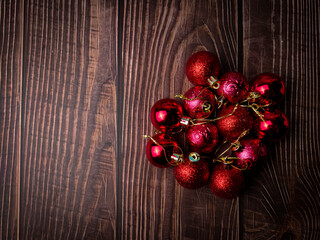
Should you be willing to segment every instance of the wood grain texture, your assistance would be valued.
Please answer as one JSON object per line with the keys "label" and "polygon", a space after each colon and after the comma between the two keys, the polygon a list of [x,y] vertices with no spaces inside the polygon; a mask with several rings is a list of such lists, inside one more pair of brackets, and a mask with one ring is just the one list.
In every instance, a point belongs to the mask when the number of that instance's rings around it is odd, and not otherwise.
{"label": "wood grain texture", "polygon": [[119,96],[121,127],[120,142],[121,146],[120,155],[121,192],[119,193],[121,201],[119,215],[119,239],[239,239],[238,200],[226,201],[214,197],[209,188],[205,187],[196,191],[189,191],[179,186],[174,179],[173,168],[165,169],[157,169],[148,162],[145,153],[145,142],[142,138],[142,134],[152,134],[153,130],[148,116],[153,103],[162,98],[173,97],[177,94],[186,92],[191,86],[186,78],[184,69],[186,61],[193,52],[201,50],[208,50],[217,54],[222,63],[223,71],[237,70],[238,37],[237,28],[237,1],[195,1],[124,1],[121,13],[121,20],[122,36],[120,49],[121,57],[119,89]]}
{"label": "wood grain texture", "polygon": [[244,1],[243,9],[244,23],[244,71],[251,79],[258,73],[268,71],[277,73],[284,78],[287,89],[286,97],[282,106],[290,121],[291,126],[289,135],[282,142],[270,146],[270,157],[269,161],[252,183],[241,199],[241,221],[243,225],[243,239],[320,239],[320,189],[319,185],[320,175],[319,150],[320,142],[319,125],[320,97],[319,93],[320,41],[320,25],[319,18],[320,10],[318,1],[296,1],[292,0],[280,1],[271,0],[267,1],[252,1]]}
{"label": "wood grain texture", "polygon": [[16,239],[19,234],[19,217],[20,163],[20,150],[21,140],[20,136],[21,128],[21,94],[22,72],[23,19],[23,6],[21,2],[17,1],[0,1],[0,93],[0,239]]}
{"label": "wood grain texture", "polygon": [[116,192],[116,141],[117,136],[116,115],[116,92],[115,88],[117,76],[117,1],[51,1],[31,0],[25,2],[24,76],[23,112],[21,187],[21,239],[116,239],[116,209],[117,205]]}

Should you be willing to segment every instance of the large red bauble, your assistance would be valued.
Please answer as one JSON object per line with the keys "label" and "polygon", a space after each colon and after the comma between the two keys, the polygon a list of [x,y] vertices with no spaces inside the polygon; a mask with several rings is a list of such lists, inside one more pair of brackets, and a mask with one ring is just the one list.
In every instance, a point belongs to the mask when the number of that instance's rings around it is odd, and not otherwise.
{"label": "large red bauble", "polygon": [[213,112],[215,104],[215,97],[211,90],[208,89],[202,86],[195,86],[188,90],[184,95],[184,97],[190,99],[190,100],[183,99],[183,106],[186,111],[191,118],[205,118],[209,117],[212,112]]}
{"label": "large red bauble", "polygon": [[151,121],[155,128],[163,132],[176,131],[180,129],[180,122],[181,118],[183,115],[183,109],[179,102],[173,99],[166,98],[160,100],[155,103],[151,109],[150,115]]}
{"label": "large red bauble", "polygon": [[180,153],[177,142],[171,137],[168,135],[164,133],[160,133],[152,137],[155,141],[161,145],[161,146],[157,145],[155,142],[150,139],[147,143],[146,148],[146,154],[148,159],[150,163],[157,167],[162,168],[164,168],[170,166],[169,161],[171,161],[171,155],[173,155],[173,153]]}
{"label": "large red bauble", "polygon": [[275,111],[268,111],[264,112],[263,117],[264,121],[263,121],[259,118],[256,119],[254,123],[254,128],[257,133],[257,134],[260,139],[264,139],[272,142],[276,142],[281,140],[287,133],[289,129],[289,122],[285,114],[282,112],[278,110],[273,110]]}
{"label": "large red bauble", "polygon": [[215,166],[212,172],[210,180],[210,187],[213,193],[217,196],[224,199],[231,199],[237,197],[245,186],[245,180],[242,171],[234,168],[230,166],[226,166],[222,163],[219,163],[219,164]]}
{"label": "large red bauble", "polygon": [[240,140],[241,148],[235,152],[236,157],[240,159],[238,160],[237,161],[237,165],[241,168],[247,168],[247,170],[251,170],[255,169],[258,163],[265,160],[267,156],[267,148],[265,144],[261,142],[261,139],[258,139],[250,137],[251,138],[244,138]]}
{"label": "large red bauble", "polygon": [[218,95],[222,96],[222,95],[231,103],[236,103],[245,100],[249,94],[249,90],[250,88],[249,83],[245,77],[240,73],[236,72],[229,72],[225,74],[220,78],[220,86],[217,90]]}
{"label": "large red bauble", "polygon": [[186,141],[189,146],[190,146],[191,150],[196,152],[199,153],[209,153],[213,151],[216,146],[218,142],[219,137],[218,135],[218,131],[216,127],[213,123],[204,123],[206,124],[195,125],[188,127],[186,131]]}
{"label": "large red bauble", "polygon": [[207,162],[201,159],[200,160],[196,162],[192,162],[186,157],[184,162],[179,165],[175,167],[175,178],[180,185],[186,188],[191,189],[195,189],[199,188],[203,186],[208,182],[210,173],[209,166]]}
{"label": "large red bauble", "polygon": [[213,54],[209,52],[205,51],[201,51],[192,55],[188,60],[186,64],[186,76],[188,77],[189,81],[196,85],[206,86],[210,86],[209,82],[206,80],[212,76],[214,77],[218,77],[221,68],[220,65],[218,58]]}
{"label": "large red bauble", "polygon": [[255,100],[257,102],[263,105],[274,105],[278,103],[284,98],[285,92],[285,86],[283,80],[277,75],[273,73],[262,73],[254,78],[251,84],[251,91],[258,92],[261,96]]}
{"label": "large red bauble", "polygon": [[[249,111],[248,111],[244,108],[238,105],[233,115],[226,117],[216,121],[216,125],[221,135],[226,139],[230,141],[234,141],[235,140],[246,130],[251,130],[253,123],[253,118]],[[225,116],[233,112],[235,105],[229,105],[218,113],[217,117],[220,117]]]}

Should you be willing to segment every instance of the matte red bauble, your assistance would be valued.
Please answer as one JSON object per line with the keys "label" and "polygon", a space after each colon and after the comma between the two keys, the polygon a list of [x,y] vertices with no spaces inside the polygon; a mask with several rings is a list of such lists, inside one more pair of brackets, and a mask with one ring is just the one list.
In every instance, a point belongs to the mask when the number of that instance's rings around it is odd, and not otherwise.
{"label": "matte red bauble", "polygon": [[241,73],[233,72],[229,72],[225,74],[220,78],[220,86],[217,90],[218,95],[221,96],[223,95],[230,103],[236,103],[242,101],[246,99],[249,93],[250,86],[247,80]]}
{"label": "matte red bauble", "polygon": [[263,73],[255,77],[251,84],[251,91],[258,92],[261,96],[255,100],[257,102],[263,105],[265,105],[269,104],[274,105],[278,103],[284,98],[285,92],[285,87],[284,83],[281,78],[277,75],[273,73]]}
{"label": "matte red bauble", "polygon": [[209,117],[212,112],[213,112],[215,104],[215,97],[211,90],[208,89],[202,86],[195,86],[188,90],[184,95],[184,97],[190,99],[190,100],[183,99],[183,106],[186,111],[191,118],[205,118]]}
{"label": "matte red bauble", "polygon": [[201,51],[192,55],[188,60],[186,64],[186,75],[190,82],[191,82],[195,85],[207,86],[211,86],[207,80],[209,78],[212,76],[214,77],[218,77],[221,68],[220,65],[218,58],[213,54],[209,52],[205,51]]}
{"label": "matte red bauble", "polygon": [[189,146],[190,146],[191,150],[196,152],[199,153],[209,153],[213,151],[216,146],[217,145],[219,136],[218,135],[218,131],[216,127],[213,123],[204,123],[206,124],[195,125],[188,127],[186,131],[186,141]]}
{"label": "matte red bauble", "polygon": [[200,160],[196,162],[192,162],[186,157],[184,162],[179,165],[175,167],[175,178],[180,185],[186,188],[191,189],[195,189],[199,188],[203,186],[208,182],[210,173],[209,168],[209,166],[207,162],[201,159]]}
{"label": "matte red bauble", "polygon": [[169,162],[167,161],[171,161],[171,155],[173,155],[173,153],[180,153],[177,142],[171,137],[168,135],[164,133],[160,133],[152,137],[155,141],[161,145],[161,146],[157,145],[155,142],[150,139],[147,143],[146,150],[146,154],[148,159],[150,163],[157,167],[162,168],[164,168],[170,166]]}
{"label": "matte red bauble", "polygon": [[[245,108],[238,106],[233,114],[233,115],[226,117],[216,121],[216,125],[221,135],[226,139],[230,141],[234,141],[235,140],[246,130],[251,130],[253,123],[253,118],[249,111],[248,112]],[[233,112],[235,105],[229,105],[218,113],[217,117],[220,117],[225,116]]]}
{"label": "matte red bauble", "polygon": [[179,102],[173,99],[166,98],[160,100],[155,103],[151,109],[150,115],[151,121],[154,126],[157,130],[164,131],[162,132],[176,131],[180,129],[180,122],[181,118],[183,115],[183,111],[182,107]]}
{"label": "matte red bauble", "polygon": [[256,139],[251,137],[249,138],[245,138],[240,140],[241,148],[235,152],[236,157],[240,159],[236,161],[238,166],[243,169],[247,167],[247,170],[251,170],[255,169],[258,163],[263,161],[266,159],[267,155],[267,149],[266,145],[261,142],[261,139]]}
{"label": "matte red bauble", "polygon": [[256,119],[254,123],[254,128],[257,133],[257,134],[260,139],[264,139],[272,142],[276,142],[281,140],[287,133],[289,128],[289,122],[285,114],[282,112],[278,110],[273,110],[275,111],[268,111],[264,112],[263,117],[264,121],[263,121],[259,118]]}
{"label": "matte red bauble", "polygon": [[217,165],[216,165],[213,170],[211,175],[210,182],[210,187],[213,193],[217,196],[224,199],[231,199],[237,197],[245,186],[245,182],[244,177],[242,171],[234,168],[230,166],[225,166],[225,165],[221,163]]}

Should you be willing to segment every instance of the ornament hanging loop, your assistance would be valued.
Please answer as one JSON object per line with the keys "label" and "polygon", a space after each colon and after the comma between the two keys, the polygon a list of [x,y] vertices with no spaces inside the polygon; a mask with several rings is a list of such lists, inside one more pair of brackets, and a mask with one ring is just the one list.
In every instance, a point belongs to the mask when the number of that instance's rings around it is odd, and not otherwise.
{"label": "ornament hanging loop", "polygon": [[220,88],[220,83],[217,78],[216,78],[212,76],[210,76],[207,80],[209,83],[211,88],[216,89]]}

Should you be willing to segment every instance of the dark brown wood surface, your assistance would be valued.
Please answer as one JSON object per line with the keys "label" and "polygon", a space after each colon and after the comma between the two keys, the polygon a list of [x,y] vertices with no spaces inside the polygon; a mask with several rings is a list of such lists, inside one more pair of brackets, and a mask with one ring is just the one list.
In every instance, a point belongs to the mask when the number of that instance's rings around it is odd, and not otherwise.
{"label": "dark brown wood surface", "polygon": [[22,65],[23,21],[23,4],[20,2],[1,1],[0,8],[0,100],[0,239],[15,239],[19,234],[19,216],[20,210],[19,206],[20,176],[20,162],[21,140],[21,114],[22,88]]}
{"label": "dark brown wood surface", "polygon": [[[260,239],[320,239],[320,201],[319,106],[320,30],[319,17],[320,9],[317,1],[255,1],[223,0],[203,1],[189,0],[179,1],[69,0],[43,1],[39,0],[13,1],[1,0],[0,9],[0,158],[0,223],[1,239]],[[218,55],[224,71],[242,71],[250,79],[263,71],[272,71],[282,76],[286,83],[287,94],[282,106],[289,118],[291,126],[289,135],[279,143],[268,146],[270,154],[267,164],[255,175],[242,195],[235,200],[223,200],[215,197],[207,186],[197,190],[182,189],[175,181],[172,168],[158,169],[149,164],[144,154],[146,141],[142,139],[142,134],[152,134],[153,128],[149,120],[149,111],[155,101],[184,92],[192,86],[185,76],[184,67],[189,55],[200,50],[208,50]]]}

